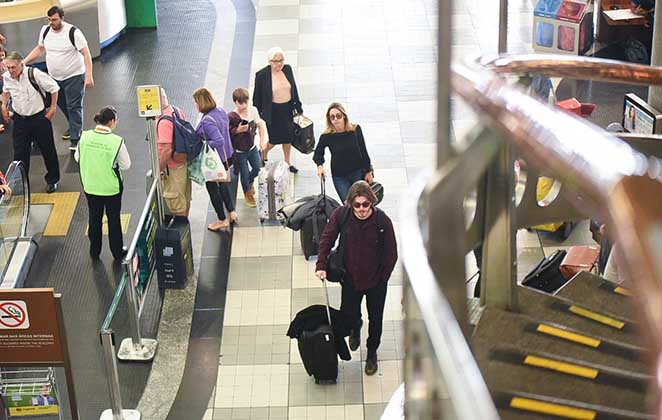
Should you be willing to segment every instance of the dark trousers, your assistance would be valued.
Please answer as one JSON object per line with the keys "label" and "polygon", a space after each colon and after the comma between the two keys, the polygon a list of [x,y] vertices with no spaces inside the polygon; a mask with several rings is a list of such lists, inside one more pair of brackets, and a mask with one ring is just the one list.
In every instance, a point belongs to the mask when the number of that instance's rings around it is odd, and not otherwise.
{"label": "dark trousers", "polygon": [[29,174],[31,146],[32,141],[37,143],[42,154],[47,171],[45,178],[47,184],[53,184],[58,182],[60,178],[59,162],[54,143],[52,125],[50,121],[46,119],[43,111],[30,117],[23,117],[16,114],[12,118],[14,123],[13,134],[14,160],[22,161],[27,174]]}
{"label": "dark trousers", "polygon": [[219,220],[225,220],[224,204],[229,213],[235,210],[235,209],[230,190],[230,183],[206,182],[205,185],[209,195],[212,204]]}
{"label": "dark trousers", "polygon": [[102,222],[104,211],[107,217],[108,223],[109,244],[113,256],[117,258],[122,256],[123,246],[123,238],[120,217],[122,193],[111,196],[100,196],[86,193],[89,210],[89,229],[88,234],[90,242],[90,256],[97,257],[101,253],[102,245]]}
{"label": "dark trousers", "polygon": [[368,290],[356,291],[349,282],[345,282],[342,287],[341,310],[351,321],[355,330],[360,330],[362,324],[361,305],[364,295],[366,298],[368,317],[368,330],[367,349],[369,355],[375,354],[380,344],[383,325],[383,316],[388,283],[383,281]]}
{"label": "dark trousers", "polygon": [[56,81],[60,87],[60,91],[57,104],[64,114],[69,124],[69,130],[71,139],[80,139],[83,123],[83,102],[85,94],[85,74],[74,76],[62,81]]}

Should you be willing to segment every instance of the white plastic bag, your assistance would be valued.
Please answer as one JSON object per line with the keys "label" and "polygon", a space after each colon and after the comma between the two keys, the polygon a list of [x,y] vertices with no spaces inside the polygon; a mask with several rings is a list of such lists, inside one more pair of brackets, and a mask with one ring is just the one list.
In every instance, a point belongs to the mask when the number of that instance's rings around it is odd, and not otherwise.
{"label": "white plastic bag", "polygon": [[207,144],[205,144],[203,151],[201,166],[201,170],[206,182],[230,182],[230,173],[225,167],[217,151],[215,150]]}

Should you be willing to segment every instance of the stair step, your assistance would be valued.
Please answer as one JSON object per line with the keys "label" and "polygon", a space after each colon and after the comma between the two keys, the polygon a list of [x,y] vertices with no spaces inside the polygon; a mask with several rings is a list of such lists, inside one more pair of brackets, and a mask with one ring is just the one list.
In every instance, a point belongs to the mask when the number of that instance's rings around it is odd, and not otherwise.
{"label": "stair step", "polygon": [[475,351],[476,359],[490,389],[507,389],[552,396],[556,398],[572,399],[580,397],[583,402],[620,409],[636,411],[644,411],[646,406],[646,386],[651,377],[637,372],[630,372],[576,360],[544,352],[532,352],[507,346],[487,350],[484,345]]}
{"label": "stair step", "polygon": [[502,420],[518,420],[544,418],[554,418],[584,420],[654,420],[655,416],[636,411],[622,410],[570,400],[555,398],[543,395],[509,391],[493,391],[492,395]]}
{"label": "stair step", "polygon": [[619,317],[628,318],[633,312],[630,301],[628,297],[631,293],[630,290],[585,271],[578,274],[555,294],[574,302],[580,302],[587,307],[592,308],[596,311],[601,312],[609,312]]}
{"label": "stair step", "polygon": [[486,307],[472,338],[473,347],[481,346],[490,349],[502,343],[514,347],[531,351],[541,351],[560,356],[628,371],[641,372],[646,372],[647,368],[641,360],[643,355],[643,349],[639,346],[608,339],[579,330],[529,317],[524,315]]}
{"label": "stair step", "polygon": [[627,343],[638,344],[639,338],[636,334],[636,323],[630,319],[599,309],[587,306],[580,300],[574,301],[558,296],[554,296],[524,286],[518,288],[520,308],[521,313],[537,318],[564,325],[606,338]]}

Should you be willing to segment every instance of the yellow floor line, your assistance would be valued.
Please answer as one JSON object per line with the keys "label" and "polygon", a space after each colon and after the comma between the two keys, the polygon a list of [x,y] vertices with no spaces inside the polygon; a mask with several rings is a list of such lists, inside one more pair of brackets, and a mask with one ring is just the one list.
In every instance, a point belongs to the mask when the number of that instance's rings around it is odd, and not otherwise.
{"label": "yellow floor line", "polygon": [[31,194],[31,204],[52,204],[53,208],[50,215],[43,234],[45,236],[66,236],[73,217],[80,194],[79,192],[62,192],[53,194],[39,193],[35,193]]}

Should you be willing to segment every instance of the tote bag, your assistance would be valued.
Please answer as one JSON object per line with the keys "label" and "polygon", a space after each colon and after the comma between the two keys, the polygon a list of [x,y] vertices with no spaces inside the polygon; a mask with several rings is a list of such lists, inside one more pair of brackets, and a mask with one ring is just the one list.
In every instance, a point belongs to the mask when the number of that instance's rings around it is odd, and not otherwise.
{"label": "tote bag", "polygon": [[301,114],[300,114],[293,117],[294,129],[292,146],[303,154],[308,154],[312,153],[315,147],[315,141],[313,121]]}
{"label": "tote bag", "polygon": [[205,143],[202,154],[201,171],[206,182],[229,182],[230,174],[226,169],[217,151]]}

